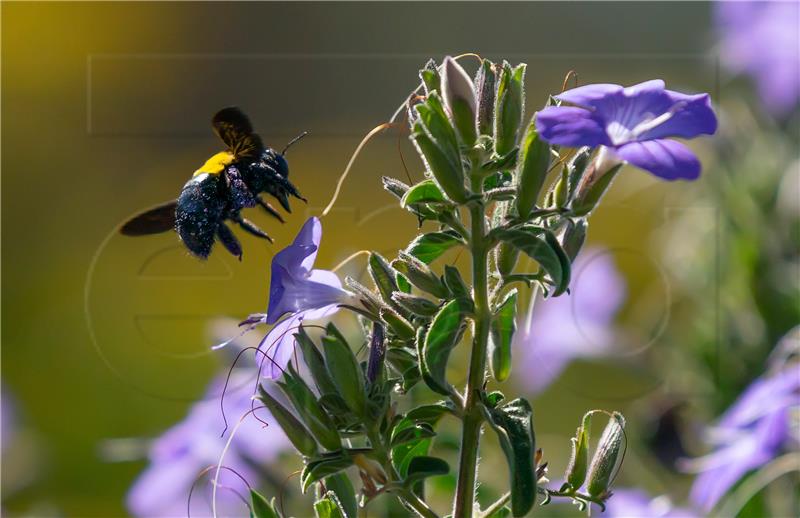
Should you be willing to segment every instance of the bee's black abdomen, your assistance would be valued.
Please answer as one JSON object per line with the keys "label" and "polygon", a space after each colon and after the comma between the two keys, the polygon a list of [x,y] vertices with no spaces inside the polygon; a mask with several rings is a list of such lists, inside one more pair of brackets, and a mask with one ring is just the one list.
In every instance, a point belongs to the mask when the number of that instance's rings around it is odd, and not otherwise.
{"label": "bee's black abdomen", "polygon": [[186,247],[195,255],[202,258],[207,258],[210,253],[221,222],[226,201],[223,183],[219,175],[201,174],[189,180],[184,186],[178,199],[176,210],[176,230]]}

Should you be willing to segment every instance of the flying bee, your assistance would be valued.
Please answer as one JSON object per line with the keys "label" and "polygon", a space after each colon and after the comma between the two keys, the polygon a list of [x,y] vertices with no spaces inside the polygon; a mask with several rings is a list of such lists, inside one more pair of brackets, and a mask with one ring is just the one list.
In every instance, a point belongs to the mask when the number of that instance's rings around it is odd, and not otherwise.
{"label": "flying bee", "polygon": [[264,145],[252,126],[248,118],[239,108],[229,107],[221,110],[212,117],[212,128],[228,149],[212,156],[198,169],[184,186],[178,198],[137,215],[125,223],[120,230],[122,234],[130,236],[150,235],[175,230],[188,250],[198,258],[207,258],[216,239],[232,254],[241,260],[242,250],[240,243],[226,223],[228,219],[255,236],[272,241],[269,235],[241,215],[241,210],[259,205],[271,216],[283,222],[282,216],[271,204],[260,197],[261,192],[273,196],[287,212],[291,212],[289,196],[306,201],[288,179],[289,169],[284,155],[290,146],[306,135],[302,134],[294,139],[279,153]]}

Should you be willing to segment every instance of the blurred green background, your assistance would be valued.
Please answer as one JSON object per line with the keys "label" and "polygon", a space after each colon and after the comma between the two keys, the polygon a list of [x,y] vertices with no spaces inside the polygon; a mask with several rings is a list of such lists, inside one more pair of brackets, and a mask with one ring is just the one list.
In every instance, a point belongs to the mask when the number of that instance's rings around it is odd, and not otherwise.
{"label": "blurred green background", "polygon": [[[577,70],[580,83],[605,82],[627,84],[661,76],[673,90],[710,92],[715,102],[725,101],[709,32],[710,7],[704,3],[640,2],[604,3],[300,3],[2,3],[2,380],[5,394],[13,397],[26,439],[2,469],[3,483],[21,482],[2,504],[10,512],[75,516],[124,516],[124,494],[145,462],[108,462],[100,445],[110,438],[153,437],[180,420],[227,358],[209,353],[208,321],[219,316],[240,318],[266,307],[269,259],[292,237],[307,216],[320,213],[362,135],[388,118],[416,83],[416,73],[428,58],[473,51],[488,58],[528,63],[528,114],[559,89],[567,71]],[[241,264],[218,250],[206,264],[187,256],[173,233],[136,240],[115,235],[118,225],[134,213],[176,196],[185,179],[219,147],[207,122],[217,108],[234,104],[247,110],[266,143],[279,149],[303,129],[312,134],[288,154],[293,180],[307,198],[281,226],[258,214],[252,216],[276,238],[275,246],[242,235],[245,253]],[[629,345],[665,357],[676,344],[666,339],[677,324],[670,314],[675,292],[655,242],[678,216],[714,227],[715,202],[687,196],[703,184],[658,184],[643,172],[631,170],[620,177],[605,204],[593,218],[589,242],[611,248],[627,282],[629,295],[620,320],[636,323]],[[405,177],[397,146],[408,160],[412,151],[405,136],[393,130],[372,141],[356,163],[334,211],[322,221],[326,232],[317,265],[328,268],[363,247],[390,252],[404,245],[417,231],[414,219],[402,214],[380,187],[379,175]],[[535,402],[540,445],[556,459],[564,459],[567,440],[585,409],[600,407],[636,413],[647,396],[681,387],[680,373],[577,364]],[[622,478],[662,493],[683,482],[663,478],[648,454],[631,449]],[[713,306],[716,278],[696,287]],[[714,261],[720,249],[688,261]],[[410,174],[420,179],[420,165],[413,163]],[[707,156],[703,141],[691,146]],[[497,470],[484,460],[486,476]]]}

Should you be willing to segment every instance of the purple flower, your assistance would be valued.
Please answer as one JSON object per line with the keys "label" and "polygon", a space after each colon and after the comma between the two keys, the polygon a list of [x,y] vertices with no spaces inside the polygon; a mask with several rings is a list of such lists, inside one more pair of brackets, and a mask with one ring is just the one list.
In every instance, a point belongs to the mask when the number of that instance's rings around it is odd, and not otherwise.
{"label": "purple flower", "polygon": [[717,127],[716,117],[711,107],[709,94],[688,95],[666,89],[663,80],[651,80],[627,88],[612,84],[592,84],[572,89],[555,96],[560,100],[576,106],[553,106],[542,109],[536,116],[536,126],[543,139],[554,144],[571,147],[606,147],[605,156],[615,161],[626,161],[663,179],[696,179],[700,173],[700,162],[688,147],[667,137],[691,138],[704,134],[713,134]]}
{"label": "purple flower", "polygon": [[597,357],[608,354],[614,343],[615,334],[612,325],[613,319],[625,299],[626,293],[625,283],[617,270],[609,253],[598,249],[589,249],[580,254],[574,265],[574,279],[571,286],[571,293],[555,298],[533,300],[528,315],[518,323],[518,330],[514,336],[514,354],[518,355],[525,371],[530,374],[520,378],[526,389],[533,393],[537,393],[545,389],[573,359]]}
{"label": "purple flower", "polygon": [[720,38],[720,56],[723,64],[733,72],[747,74],[754,79],[762,103],[773,115],[782,115],[792,110],[800,98],[800,4],[795,1],[748,1],[744,2],[715,2],[715,19]]}
{"label": "purple flower", "polygon": [[709,434],[709,441],[717,448],[712,454],[684,463],[685,469],[699,472],[691,491],[691,501],[706,512],[713,509],[729,489],[750,471],[759,468],[775,458],[794,441],[790,432],[790,413],[800,410],[800,372],[797,365],[791,365],[774,375],[756,379],[726,412]]}
{"label": "purple flower", "polygon": [[697,518],[701,515],[686,509],[675,507],[669,498],[664,495],[653,498],[643,491],[636,489],[619,489],[614,491],[612,497],[606,502],[606,511],[602,516],[609,518]]}
{"label": "purple flower", "polygon": [[347,300],[350,294],[344,290],[338,277],[332,271],[312,269],[314,264],[321,239],[322,229],[320,219],[313,217],[308,219],[292,243],[273,257],[270,292],[266,324],[274,324],[286,313],[296,314],[310,310],[316,310],[341,303]]}
{"label": "purple flower", "polygon": [[[230,426],[225,436],[221,436],[224,424],[219,402],[225,377],[213,381],[208,397],[194,404],[186,418],[153,442],[149,454],[150,464],[133,485],[127,496],[127,507],[133,515],[144,517],[164,517],[185,516],[190,489],[197,482],[192,498],[191,516],[209,516],[211,512],[211,490],[215,469],[210,470],[207,475],[198,480],[203,470],[217,464],[233,429],[241,418],[251,410],[252,370],[245,376],[233,376],[224,397],[225,412]],[[253,466],[272,462],[290,444],[278,425],[266,426],[252,415],[247,415],[239,428],[223,460],[223,465],[234,470],[252,485],[259,481]],[[237,494],[247,496],[247,485],[237,476],[224,468],[220,473],[220,485],[217,491],[218,514],[228,516],[242,514],[246,507]],[[270,422],[270,418],[266,409],[258,409],[258,418]]]}
{"label": "purple flower", "polygon": [[[279,378],[294,352],[295,341],[294,335],[303,320],[314,320],[329,316],[337,311],[340,305],[351,300],[352,295],[343,289],[340,281],[336,274],[330,271],[313,268],[322,235],[322,228],[319,218],[313,217],[308,219],[298,234],[293,243],[274,256],[272,263],[272,273],[268,311],[264,321],[275,325],[263,339],[258,348],[268,356],[266,363],[266,375],[273,379]],[[289,316],[278,322],[287,312]]]}

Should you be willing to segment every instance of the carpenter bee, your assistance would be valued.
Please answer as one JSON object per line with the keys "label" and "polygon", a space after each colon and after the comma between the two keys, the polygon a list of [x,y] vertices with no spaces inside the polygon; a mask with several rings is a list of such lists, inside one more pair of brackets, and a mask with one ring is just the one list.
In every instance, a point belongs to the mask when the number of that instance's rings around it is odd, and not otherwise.
{"label": "carpenter bee", "polygon": [[190,252],[201,259],[207,258],[217,238],[229,252],[241,260],[242,250],[240,243],[226,223],[229,219],[249,233],[272,242],[272,238],[240,214],[241,210],[258,205],[279,221],[284,221],[279,212],[259,195],[266,192],[274,197],[287,212],[291,212],[289,201],[290,196],[306,201],[288,179],[289,169],[284,156],[287,149],[306,134],[302,134],[291,141],[280,154],[265,145],[253,130],[250,120],[239,108],[229,107],[217,112],[211,120],[214,131],[227,147],[207,160],[184,186],[178,198],[137,215],[125,223],[119,231],[124,235],[137,236],[161,233],[174,229]]}

